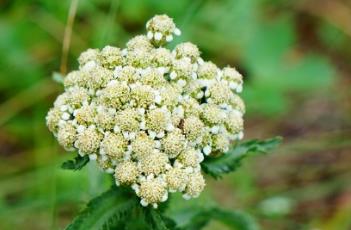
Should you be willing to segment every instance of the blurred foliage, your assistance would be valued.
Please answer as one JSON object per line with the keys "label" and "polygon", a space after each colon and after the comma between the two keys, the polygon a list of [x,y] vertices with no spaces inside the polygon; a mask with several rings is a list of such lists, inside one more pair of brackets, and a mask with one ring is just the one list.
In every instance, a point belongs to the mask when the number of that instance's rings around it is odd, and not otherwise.
{"label": "blurred foliage", "polygon": [[[201,207],[205,210],[214,202],[228,209],[242,209],[258,217],[262,229],[350,229],[351,192],[350,178],[351,116],[351,70],[350,66],[351,54],[351,4],[346,0],[182,0],[159,1],[155,0],[91,0],[80,1],[74,25],[69,55],[68,70],[77,68],[76,59],[80,52],[91,47],[102,47],[108,44],[120,46],[131,36],[144,31],[143,26],[146,20],[155,14],[165,13],[173,17],[183,33],[181,40],[189,40],[199,45],[204,56],[223,66],[229,64],[238,68],[245,78],[244,98],[247,106],[246,125],[246,138],[261,138],[274,135],[284,135],[284,146],[276,150],[277,154],[252,158],[235,173],[224,177],[224,181],[212,181],[208,178],[207,192],[198,199],[185,203],[174,197],[169,213],[182,204],[184,208]],[[0,6],[0,229],[63,229],[85,205],[87,201],[108,189],[111,181],[90,164],[81,171],[75,172],[60,169],[61,162],[74,158],[58,146],[45,127],[44,116],[61,88],[51,77],[55,71],[59,71],[65,27],[71,1],[36,0],[32,1],[2,0]],[[273,197],[283,197],[293,204],[285,215],[270,217],[284,201],[273,202],[263,203]],[[207,229],[226,229],[223,225],[214,219]]]}

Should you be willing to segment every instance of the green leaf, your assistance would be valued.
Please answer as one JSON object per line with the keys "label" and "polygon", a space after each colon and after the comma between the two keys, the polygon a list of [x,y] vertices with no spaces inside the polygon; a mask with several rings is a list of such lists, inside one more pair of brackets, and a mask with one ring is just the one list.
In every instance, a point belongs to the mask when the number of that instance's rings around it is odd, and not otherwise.
{"label": "green leaf", "polygon": [[89,202],[87,206],[73,221],[65,230],[103,230],[108,229],[155,230],[175,230],[176,223],[171,219],[165,216],[158,210],[149,207],[145,208],[140,205],[136,196],[130,189],[112,187],[110,190],[95,198]]}
{"label": "green leaf", "polygon": [[127,220],[132,213],[135,207],[139,207],[137,200],[132,197],[126,190],[118,189],[114,187],[109,190],[98,197],[90,201],[87,206],[86,209],[81,212],[65,230],[94,230],[117,229],[124,229],[126,224]]}
{"label": "green leaf", "polygon": [[147,208],[145,213],[146,219],[147,221],[148,219],[148,224],[150,225],[150,229],[155,230],[164,230],[175,229],[175,222],[169,218],[168,218],[164,216],[157,210],[151,208]]}
{"label": "green leaf", "polygon": [[260,140],[251,140],[237,145],[226,153],[218,157],[209,158],[204,161],[201,165],[204,172],[212,176],[217,179],[223,175],[235,171],[241,164],[242,160],[246,157],[251,153],[255,153],[257,152],[262,153],[266,153],[274,148],[281,142],[282,138],[280,137],[270,138],[272,139]]}
{"label": "green leaf", "polygon": [[196,230],[201,229],[206,226],[209,223],[210,219],[207,211],[195,211],[191,209],[188,209],[183,211],[188,212],[187,215],[191,215],[193,217],[189,218],[188,223],[182,226],[181,230]]}
{"label": "green leaf", "polygon": [[205,211],[200,211],[195,215],[193,217],[186,226],[183,227],[182,230],[196,230],[201,229],[208,224],[211,219],[216,220],[233,229],[238,230],[258,230],[259,228],[255,220],[249,215],[243,212],[239,211],[232,211],[224,210],[217,208],[213,208]]}
{"label": "green leaf", "polygon": [[62,162],[61,168],[64,169],[70,170],[74,170],[74,171],[82,169],[89,161],[89,157],[87,155],[83,156],[77,155],[73,160],[69,160],[63,163]]}

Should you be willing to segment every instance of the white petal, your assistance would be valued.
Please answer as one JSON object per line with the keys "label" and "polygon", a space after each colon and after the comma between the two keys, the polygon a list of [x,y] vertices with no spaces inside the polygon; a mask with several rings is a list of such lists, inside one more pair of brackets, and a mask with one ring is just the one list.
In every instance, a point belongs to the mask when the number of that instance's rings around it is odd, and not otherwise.
{"label": "white petal", "polygon": [[197,62],[198,62],[199,65],[203,65],[204,63],[203,59],[202,58],[198,58]]}
{"label": "white petal", "polygon": [[154,35],[150,30],[147,34],[147,37],[150,41],[153,37]]}
{"label": "white petal", "polygon": [[161,146],[161,142],[157,140],[158,141],[153,142],[155,143],[155,148],[159,149]]}
{"label": "white petal", "polygon": [[157,69],[159,73],[164,74],[166,72],[166,68],[164,67],[158,67]]}
{"label": "white petal", "polygon": [[168,123],[166,127],[166,130],[170,132],[174,130],[174,127],[172,123]]}
{"label": "white petal", "polygon": [[119,126],[117,125],[114,126],[114,131],[115,133],[119,133],[121,131]]}
{"label": "white petal", "polygon": [[190,200],[191,198],[192,197],[188,194],[183,194],[183,196],[182,197],[186,200]]}
{"label": "white petal", "polygon": [[214,134],[218,134],[219,130],[219,127],[218,126],[214,126],[211,128],[211,132]]}
{"label": "white petal", "polygon": [[141,130],[145,130],[146,128],[146,126],[145,121],[141,121],[139,127]]}
{"label": "white petal", "polygon": [[209,155],[211,152],[212,151],[211,146],[208,145],[204,147],[203,150],[203,151],[205,155]]}
{"label": "white petal", "polygon": [[82,68],[84,70],[88,71],[92,69],[97,65],[95,61],[90,61],[86,63]]}
{"label": "white petal", "polygon": [[[112,86],[118,84],[118,81],[116,80],[112,80],[106,85],[108,86]],[[98,96],[98,92],[102,92],[100,91],[98,91],[96,95]]]}
{"label": "white petal", "polygon": [[181,34],[181,32],[179,28],[175,28],[174,33],[176,36],[180,36]]}
{"label": "white petal", "polygon": [[168,198],[168,192],[165,192],[165,193],[162,198],[161,201],[161,202],[165,202]]}
{"label": "white petal", "polygon": [[109,158],[105,155],[103,155],[102,154],[101,159],[103,162],[108,160]]}
{"label": "white petal", "polygon": [[141,115],[145,114],[145,109],[143,108],[139,108],[137,109],[138,111]]}
{"label": "white petal", "polygon": [[159,41],[160,40],[162,39],[162,34],[160,32],[156,32],[154,35],[155,40]]}
{"label": "white petal", "polygon": [[186,81],[182,79],[179,79],[177,82],[177,83],[180,87],[184,87],[186,85]]}
{"label": "white petal", "polygon": [[131,187],[134,191],[139,190],[139,185],[135,183],[134,184],[133,183]]}
{"label": "white petal", "polygon": [[105,155],[106,154],[104,148],[100,148],[99,153],[101,155]]}
{"label": "white petal", "polygon": [[148,131],[149,135],[152,139],[155,139],[156,135],[156,132],[152,131]]}
{"label": "white petal", "polygon": [[136,136],[136,133],[134,132],[130,132],[129,134],[129,138],[130,140],[134,140]]}
{"label": "white petal", "polygon": [[167,42],[171,42],[173,40],[173,36],[172,35],[168,35],[167,37],[166,35],[166,40]]}
{"label": "white petal", "polygon": [[86,100],[84,101],[83,101],[82,105],[84,106],[88,106],[89,104],[90,103]]}
{"label": "white petal", "polygon": [[241,83],[240,85],[238,85],[237,89],[236,87],[236,92],[239,93],[241,93],[243,89],[243,87]]}
{"label": "white petal", "polygon": [[173,80],[177,78],[177,75],[173,70],[170,75],[170,78]]}
{"label": "white petal", "polygon": [[70,116],[70,114],[66,112],[64,112],[61,117],[62,117],[63,120],[69,120]]}
{"label": "white petal", "polygon": [[127,49],[123,49],[122,51],[122,55],[125,56],[129,53],[128,52]]}
{"label": "white petal", "polygon": [[129,133],[125,131],[123,131],[123,134],[124,138],[128,140],[129,138]]}
{"label": "white petal", "polygon": [[68,106],[66,105],[62,105],[60,108],[61,111],[64,112],[68,110]]}
{"label": "white petal", "polygon": [[156,104],[160,104],[162,101],[162,97],[160,95],[156,95],[158,96],[155,96],[155,100],[154,100]]}
{"label": "white petal", "polygon": [[86,129],[85,126],[81,125],[80,124],[77,128],[77,132],[80,133],[81,133]]}
{"label": "white petal", "polygon": [[163,138],[165,136],[165,132],[163,131],[160,132],[156,135],[158,139],[159,138]]}
{"label": "white petal", "polygon": [[200,91],[196,96],[197,99],[201,99],[204,95],[204,92],[202,91]]}
{"label": "white petal", "polygon": [[95,154],[91,154],[90,153],[89,158],[91,161],[95,161],[97,159],[97,155]]}
{"label": "white petal", "polygon": [[237,88],[238,84],[235,82],[230,82],[229,85],[230,89],[235,90]]}
{"label": "white petal", "polygon": [[198,155],[197,154],[198,158],[198,161],[201,162],[204,160],[204,157],[202,153],[200,151]]}
{"label": "white petal", "polygon": [[195,80],[197,79],[197,75],[194,71],[192,74],[192,79]]}
{"label": "white petal", "polygon": [[186,167],[184,171],[188,174],[192,173],[194,171],[192,167]]}

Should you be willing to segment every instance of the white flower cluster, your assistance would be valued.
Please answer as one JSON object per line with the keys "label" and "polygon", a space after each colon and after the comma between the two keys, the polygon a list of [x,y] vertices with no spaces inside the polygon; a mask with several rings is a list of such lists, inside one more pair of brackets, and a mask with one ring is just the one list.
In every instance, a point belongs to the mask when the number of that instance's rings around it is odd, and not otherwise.
{"label": "white flower cluster", "polygon": [[201,171],[200,164],[206,156],[226,153],[231,142],[243,138],[243,115],[245,111],[244,103],[238,95],[242,90],[242,77],[234,68],[228,67],[221,69],[211,62],[202,60],[197,46],[189,42],[178,44],[172,52],[161,46],[172,39],[172,35],[181,35],[172,19],[165,15],[153,17],[147,24],[147,36],[140,35],[131,39],[124,49],[108,46],[101,50],[89,49],[81,54],[78,60],[80,65],[79,70],[70,72],[64,79],[65,92],[58,97],[46,118],[49,130],[54,133],[58,141],[66,150],[77,151],[82,156],[88,155],[91,160],[95,160],[102,169],[114,175],[117,185],[130,185],[141,199],[142,206],[152,205],[156,208],[158,203],[167,200],[168,192],[182,192],[185,199],[198,196],[204,188],[205,181]]}

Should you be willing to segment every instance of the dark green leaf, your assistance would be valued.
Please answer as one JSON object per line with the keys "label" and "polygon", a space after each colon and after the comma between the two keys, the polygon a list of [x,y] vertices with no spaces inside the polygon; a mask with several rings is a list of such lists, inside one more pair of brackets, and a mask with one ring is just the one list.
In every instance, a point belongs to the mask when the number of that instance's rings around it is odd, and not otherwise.
{"label": "dark green leaf", "polygon": [[94,230],[117,229],[124,229],[126,224],[127,220],[132,213],[135,208],[139,206],[135,198],[133,198],[124,190],[113,187],[113,188],[94,199],[89,202],[85,210],[80,213],[66,229],[67,230]]}
{"label": "dark green leaf", "polygon": [[162,215],[159,210],[151,208],[145,208],[140,205],[134,193],[130,192],[130,189],[119,188],[113,187],[113,188],[94,199],[89,202],[85,210],[80,213],[66,229],[67,230],[103,230],[107,229],[144,230],[175,230],[175,222],[171,219]]}
{"label": "dark green leaf", "polygon": [[200,211],[195,215],[190,220],[188,224],[181,229],[186,230],[195,230],[202,229],[212,219],[220,222],[227,226],[231,229],[240,230],[255,230],[259,229],[259,228],[255,220],[249,215],[243,212],[239,211],[232,211],[222,210],[218,208],[214,208],[204,211]]}
{"label": "dark green leaf", "polygon": [[209,216],[207,211],[201,211],[197,210],[197,211],[189,209],[183,211],[188,212],[187,215],[191,215],[193,217],[189,218],[188,223],[181,227],[183,228],[180,229],[185,230],[196,230],[201,229],[207,225],[210,220]]}
{"label": "dark green leaf", "polygon": [[155,230],[166,230],[175,229],[175,222],[171,219],[162,215],[159,211],[151,208],[147,208],[145,212],[146,218],[148,221],[149,226],[150,224],[150,229]]}
{"label": "dark green leaf", "polygon": [[83,156],[77,155],[73,160],[69,160],[63,163],[61,166],[62,169],[73,170],[79,170],[83,168],[89,161],[89,157],[87,155]]}
{"label": "dark green leaf", "polygon": [[234,171],[241,165],[241,161],[251,153],[266,153],[274,148],[281,142],[282,138],[280,137],[275,137],[275,138],[263,140],[251,140],[235,146],[225,154],[224,154],[219,157],[209,158],[202,162],[202,168],[204,172],[212,176],[217,179],[223,175]]}

